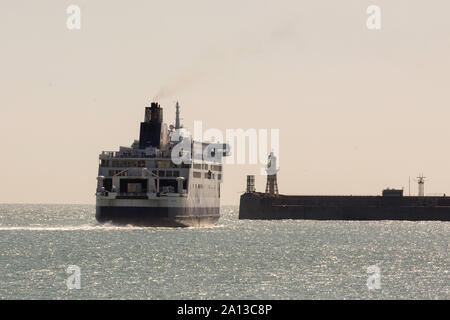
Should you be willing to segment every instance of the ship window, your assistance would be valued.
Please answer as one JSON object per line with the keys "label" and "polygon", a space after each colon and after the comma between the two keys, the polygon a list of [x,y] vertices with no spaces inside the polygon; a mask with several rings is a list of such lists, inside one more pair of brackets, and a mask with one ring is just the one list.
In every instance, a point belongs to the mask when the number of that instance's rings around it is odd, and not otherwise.
{"label": "ship window", "polygon": [[112,188],[112,180],[111,178],[107,178],[103,180],[103,186],[107,192],[108,191],[111,192]]}
{"label": "ship window", "polygon": [[208,164],[203,164],[203,169],[208,170]]}
{"label": "ship window", "polygon": [[173,171],[172,173],[173,177],[179,177],[179,171]]}
{"label": "ship window", "polygon": [[201,169],[202,168],[201,164],[195,163],[193,165],[194,170],[195,169]]}
{"label": "ship window", "polygon": [[222,174],[218,174],[218,180],[221,180],[222,178]]}
{"label": "ship window", "polygon": [[201,173],[199,172],[193,172],[193,177],[196,178],[201,178]]}
{"label": "ship window", "polygon": [[165,177],[165,171],[160,171],[162,170],[158,171],[158,175],[161,177]]}
{"label": "ship window", "polygon": [[127,161],[119,161],[119,167],[127,167]]}
{"label": "ship window", "polygon": [[102,159],[101,162],[101,167],[108,167],[109,165],[109,160],[106,160]]}
{"label": "ship window", "polygon": [[166,177],[172,177],[172,171],[168,171],[170,170],[166,171]]}
{"label": "ship window", "polygon": [[162,161],[157,161],[157,168],[170,168],[175,166],[172,161],[168,160],[160,160]]}

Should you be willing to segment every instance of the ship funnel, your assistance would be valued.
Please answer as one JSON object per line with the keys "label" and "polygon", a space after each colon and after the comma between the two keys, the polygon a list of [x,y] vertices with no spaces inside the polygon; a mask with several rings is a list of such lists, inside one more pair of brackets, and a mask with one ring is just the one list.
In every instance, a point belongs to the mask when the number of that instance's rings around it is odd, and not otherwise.
{"label": "ship funnel", "polygon": [[141,123],[139,143],[139,149],[144,149],[148,147],[152,147],[159,148],[163,137],[162,132],[163,127],[162,123],[163,119],[163,110],[159,104],[155,102],[152,102],[150,107],[145,107],[145,115],[144,122]]}
{"label": "ship funnel", "polygon": [[144,122],[151,122],[162,123],[163,118],[163,114],[162,109],[158,103],[156,102],[152,102],[151,105],[151,107],[146,107],[145,110],[145,117]]}

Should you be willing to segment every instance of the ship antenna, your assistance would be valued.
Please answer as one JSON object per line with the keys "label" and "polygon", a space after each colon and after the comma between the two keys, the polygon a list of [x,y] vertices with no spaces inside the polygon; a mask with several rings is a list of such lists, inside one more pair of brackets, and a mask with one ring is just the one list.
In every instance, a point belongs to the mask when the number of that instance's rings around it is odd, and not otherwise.
{"label": "ship antenna", "polygon": [[180,106],[178,100],[176,103],[176,116],[175,129],[179,129],[183,127],[182,126],[180,123]]}

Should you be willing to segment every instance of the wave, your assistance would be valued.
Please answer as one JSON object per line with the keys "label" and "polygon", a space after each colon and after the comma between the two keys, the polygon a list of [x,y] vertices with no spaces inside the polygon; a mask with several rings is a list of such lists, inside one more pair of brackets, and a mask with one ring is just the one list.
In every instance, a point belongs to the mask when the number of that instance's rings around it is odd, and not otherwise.
{"label": "wave", "polygon": [[125,226],[107,225],[109,224],[102,225],[98,225],[94,224],[95,225],[80,225],[48,226],[42,226],[38,225],[26,226],[0,226],[0,231],[80,231],[103,230],[125,230],[138,229],[144,230],[149,228],[133,226],[129,225]]}
{"label": "wave", "polygon": [[0,231],[86,231],[109,230],[113,231],[120,230],[179,230],[177,229],[184,230],[213,229],[224,227],[220,224],[214,226],[200,227],[173,228],[167,227],[142,227],[130,225],[121,226],[110,224],[89,224],[87,225],[74,225],[52,226],[37,225],[27,226],[4,226],[0,225]]}

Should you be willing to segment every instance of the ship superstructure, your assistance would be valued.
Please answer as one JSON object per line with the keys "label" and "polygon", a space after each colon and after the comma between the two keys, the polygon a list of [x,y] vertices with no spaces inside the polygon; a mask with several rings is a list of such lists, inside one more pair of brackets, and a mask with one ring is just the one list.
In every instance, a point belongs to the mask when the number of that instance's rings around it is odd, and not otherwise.
{"label": "ship superstructure", "polygon": [[180,105],[176,104],[176,125],[168,127],[163,121],[163,110],[158,103],[153,102],[150,107],[146,107],[144,121],[140,125],[140,137],[129,147],[120,147],[120,151],[105,151],[100,154],[96,198],[96,219],[100,222],[110,222],[116,224],[127,224],[145,226],[162,226],[173,227],[202,226],[215,224],[219,220],[220,196],[220,185],[223,178],[222,157],[227,154],[226,145],[192,141],[180,123]]}

